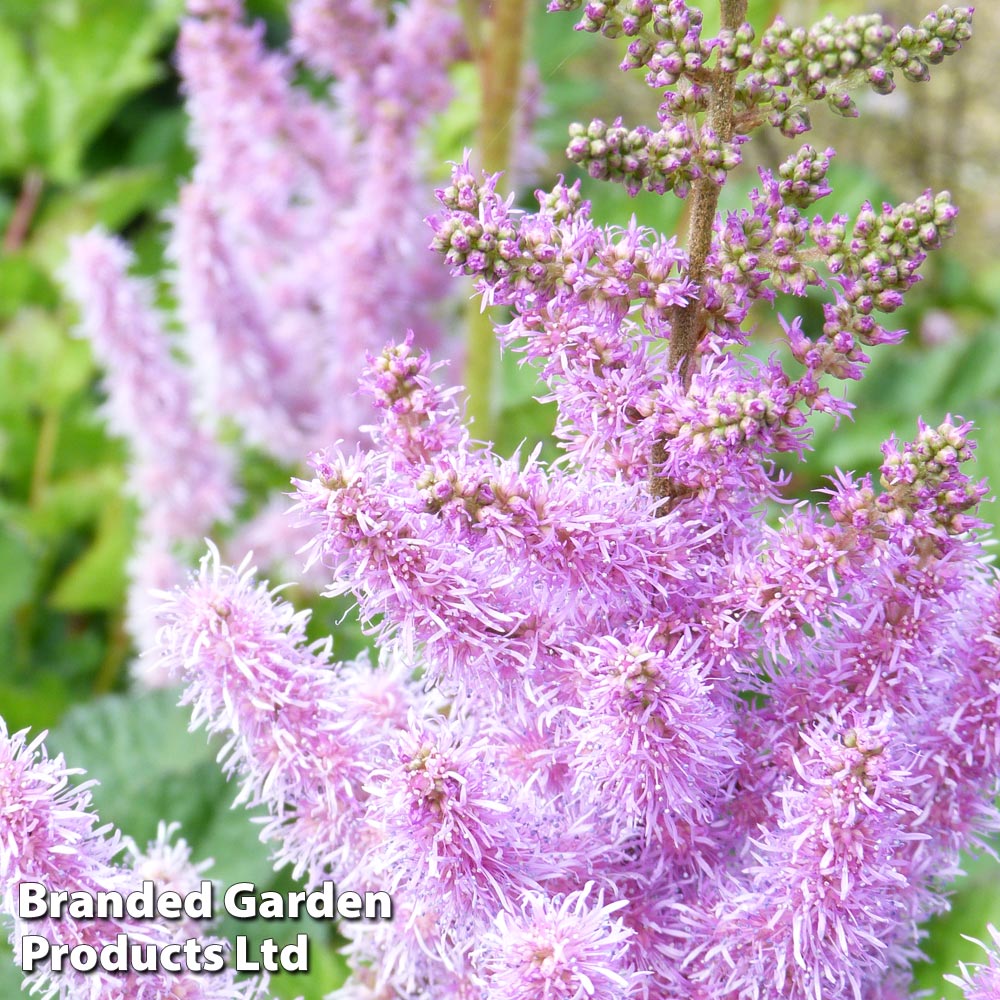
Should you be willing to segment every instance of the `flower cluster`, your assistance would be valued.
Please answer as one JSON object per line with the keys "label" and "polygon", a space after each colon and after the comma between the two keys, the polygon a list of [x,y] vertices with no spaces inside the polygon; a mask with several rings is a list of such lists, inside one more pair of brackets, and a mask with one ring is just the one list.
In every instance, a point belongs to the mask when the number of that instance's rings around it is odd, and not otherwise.
{"label": "flower cluster", "polygon": [[[463,53],[459,19],[451,0],[416,0],[398,10],[365,0],[346,10],[331,0],[301,0],[292,7],[293,32],[288,52],[267,49],[261,23],[246,24],[241,0],[190,0],[176,52],[198,162],[171,215],[172,290],[181,330],[175,341],[167,332],[174,323],[158,311],[152,283],[129,276],[130,251],[98,231],[76,242],[66,271],[67,284],[81,311],[81,328],[104,369],[110,429],[128,440],[132,457],[130,488],[142,512],[130,573],[130,633],[141,647],[155,636],[149,591],[179,583],[191,554],[183,550],[218,525],[233,522],[239,462],[233,439],[294,468],[308,450],[332,439],[353,439],[372,411],[356,397],[356,372],[345,361],[353,351],[379,348],[391,331],[409,325],[427,345],[440,339],[433,309],[446,292],[447,279],[425,246],[426,185],[418,150],[426,121],[450,99],[449,69]],[[237,560],[251,546],[276,567],[305,540],[268,506],[240,528],[228,547]],[[294,83],[304,66],[316,76],[313,92]],[[365,45],[346,44],[345,24],[363,33]]]}
{"label": "flower cluster", "polygon": [[710,504],[691,494],[666,510],[644,486],[579,466],[570,473],[502,459],[468,441],[452,394],[432,384],[430,363],[404,342],[372,359],[363,383],[383,408],[373,450],[314,456],[315,479],[298,482],[298,507],[315,531],[314,555],[331,575],[330,593],[352,591],[382,650],[380,666],[327,665],[328,649],[304,642],[304,619],[243,568],[230,572],[207,556],[199,578],[166,605],[158,654],[186,679],[197,722],[230,733],[228,765],[242,774],[245,800],[269,804],[278,855],[314,879],[331,876],[390,887],[404,916],[392,926],[352,930],[348,952],[358,980],[344,996],[577,996],[588,982],[599,997],[862,995],[904,980],[919,940],[918,925],[945,904],[940,893],[964,846],[998,827],[989,795],[1000,769],[996,740],[1000,592],[971,536],[966,512],[983,493],[959,468],[971,454],[967,425],[949,420],[905,446],[887,444],[883,494],[868,481],[841,477],[824,509],[797,508],[775,527],[753,513],[768,489],[752,481]]}
{"label": "flower cluster", "polygon": [[[809,29],[789,26],[779,15],[756,43],[752,26],[747,23],[726,26],[715,37],[703,37],[703,13],[681,0],[550,0],[549,9],[559,11],[583,10],[577,29],[630,39],[622,70],[646,68],[649,85],[660,89],[682,84],[680,91],[668,93],[659,113],[663,130],[656,134],[655,142],[678,123],[678,115],[707,110],[711,93],[725,77],[742,76],[732,82],[738,133],[746,133],[766,121],[791,138],[811,129],[808,104],[823,100],[835,113],[853,118],[858,112],[848,90],[865,83],[880,95],[893,92],[895,70],[910,81],[919,82],[930,79],[930,68],[958,50],[971,36],[972,8],[943,5],[918,23],[895,30],[878,14],[856,15],[841,21],[829,15]],[[570,156],[587,161],[589,153],[571,144]]]}
{"label": "flower cluster", "polygon": [[[175,827],[161,825],[157,839],[143,851],[109,827],[101,825],[91,806],[90,782],[72,784],[79,770],[67,767],[62,756],[49,757],[42,744],[43,734],[29,741],[24,732],[10,734],[0,718],[0,844],[0,902],[7,913],[16,914],[15,900],[21,882],[33,882],[71,892],[116,892],[125,895],[139,888],[142,881],[152,878],[159,889],[172,888],[184,893],[197,885],[206,865],[191,863],[189,849],[183,840],[174,841]],[[62,998],[98,997],[102,1000],[163,1000],[166,996],[194,1000],[264,1000],[263,983],[239,983],[231,971],[208,975],[189,972],[178,974],[160,970],[152,955],[166,945],[182,945],[193,933],[190,923],[160,918],[143,920],[106,918],[86,920],[66,915],[28,920],[15,919],[12,940],[16,958],[20,959],[22,938],[30,933],[70,947],[85,945],[97,949],[114,942],[121,933],[136,941],[151,956],[147,968],[115,974],[99,969],[85,973],[67,966],[60,972],[36,972],[26,979],[33,993]],[[202,946],[212,942],[199,934]]]}
{"label": "flower cluster", "polygon": [[[196,726],[226,734],[223,765],[241,781],[240,801],[269,809],[262,834],[310,885],[326,878],[393,892],[395,921],[344,928],[352,977],[339,995],[354,1000],[663,1000],[842,1000],[906,995],[925,920],[941,910],[961,852],[1000,829],[1000,584],[984,557],[974,510],[986,491],[966,468],[974,453],[969,423],[951,416],[883,449],[882,479],[837,472],[822,502],[787,505],[778,520],[766,515],[781,494],[774,456],[805,449],[812,411],[845,412],[829,380],[862,377],[865,347],[898,339],[871,316],[893,310],[955,217],[945,195],[828,222],[802,214],[826,193],[830,155],[805,146],[774,173],[765,171],[746,211],[718,216],[715,199],[748,114],[770,106],[783,127],[821,92],[812,63],[834,80],[899,67],[912,77],[967,36],[970,11],[943,8],[918,28],[889,34],[876,19],[790,32],[779,22],[755,46],[740,0],[724,2],[722,34],[703,41],[700,16],[683,2],[587,3],[584,26],[630,37],[629,61],[648,66],[669,115],[710,114],[687,163],[654,157],[617,125],[579,137],[602,144],[600,172],[693,191],[689,246],[637,226],[598,227],[578,185],[559,184],[526,213],[463,162],[440,194],[432,244],[456,273],[472,274],[485,303],[510,307],[502,339],[538,368],[558,409],[563,458],[547,465],[537,452],[506,457],[470,436],[456,389],[443,387],[412,334],[369,356],[361,387],[375,414],[369,442],[316,450],[295,486],[294,517],[307,533],[309,570],[326,575],[328,596],[350,594],[379,651],[376,662],[331,663],[331,642],[307,639],[307,620],[244,563],[230,570],[213,547],[190,583],[165,597],[153,661],[183,679]],[[785,320],[793,371],[745,351],[750,304],[821,285],[820,256],[837,290],[820,329]],[[971,1000],[995,995],[996,959],[957,978]],[[341,26],[305,4],[310,39]],[[328,50],[340,67],[367,35]]]}
{"label": "flower cluster", "polygon": [[140,511],[139,544],[130,562],[129,627],[134,637],[155,635],[149,591],[181,583],[185,573],[176,553],[176,545],[209,532],[215,522],[230,519],[237,498],[234,457],[198,421],[189,371],[173,356],[160,313],[155,309],[152,282],[128,274],[134,256],[122,242],[96,231],[72,242],[67,278],[70,289],[81,305],[81,331],[90,339],[96,359],[105,367],[106,419],[111,430],[132,442],[127,486]]}

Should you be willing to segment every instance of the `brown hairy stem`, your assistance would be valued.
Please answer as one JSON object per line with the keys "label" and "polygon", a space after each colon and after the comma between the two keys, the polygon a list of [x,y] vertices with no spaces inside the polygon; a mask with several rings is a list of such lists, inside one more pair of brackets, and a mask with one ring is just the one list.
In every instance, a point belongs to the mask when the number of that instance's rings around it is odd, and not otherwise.
{"label": "brown hairy stem", "polygon": [[[688,232],[689,277],[699,287],[704,279],[706,261],[711,248],[714,224],[721,187],[710,178],[704,177],[693,184],[692,201]],[[701,318],[701,298],[700,294],[687,305],[674,308],[668,362],[671,370],[677,371],[686,387],[690,384],[692,359],[705,328]],[[737,74],[723,72],[717,67],[712,74],[708,122],[721,140],[727,143],[734,135],[734,117],[733,108]],[[749,0],[721,0],[721,28],[735,31],[745,22]],[[650,484],[653,495],[660,499],[675,496],[674,483],[654,471]],[[665,455],[664,442],[656,442],[649,459],[654,470],[662,464]]]}

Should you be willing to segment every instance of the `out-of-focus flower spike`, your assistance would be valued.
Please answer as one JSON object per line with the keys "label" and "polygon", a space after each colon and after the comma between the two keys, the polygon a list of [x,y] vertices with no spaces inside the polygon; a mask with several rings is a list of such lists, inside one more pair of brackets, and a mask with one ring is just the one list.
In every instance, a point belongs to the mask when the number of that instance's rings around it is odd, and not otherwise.
{"label": "out-of-focus flower spike", "polygon": [[216,521],[228,518],[236,497],[232,456],[197,423],[189,371],[173,355],[170,342],[154,305],[152,283],[127,273],[134,260],[131,251],[118,239],[97,230],[73,240],[64,278],[81,311],[80,333],[88,339],[104,371],[103,382],[107,396],[104,411],[112,432],[125,438],[130,450],[129,491],[140,507],[145,532],[163,539],[185,539],[202,534]]}

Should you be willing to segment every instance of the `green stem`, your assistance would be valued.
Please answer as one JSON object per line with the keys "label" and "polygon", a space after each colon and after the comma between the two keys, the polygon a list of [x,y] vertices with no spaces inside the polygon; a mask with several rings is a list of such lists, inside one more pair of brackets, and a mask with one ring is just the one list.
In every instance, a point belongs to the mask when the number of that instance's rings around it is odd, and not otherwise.
{"label": "green stem", "polygon": [[[527,0],[491,0],[486,21],[478,32],[481,91],[479,142],[482,168],[489,173],[505,173],[509,171],[512,140],[512,127],[520,94],[520,81],[524,47]],[[494,431],[494,382],[499,356],[494,327],[495,310],[482,310],[475,298],[470,304],[467,316],[467,351],[465,381],[469,399],[467,414],[474,422],[474,433],[479,440],[490,440]]]}
{"label": "green stem", "polygon": [[43,413],[39,429],[29,491],[29,507],[33,510],[37,510],[43,499],[51,473],[54,460],[59,430],[59,415],[57,410],[46,408]]}
{"label": "green stem", "polygon": [[469,51],[473,59],[478,60],[481,49],[481,20],[479,12],[479,0],[458,0],[458,11],[463,23],[466,40],[469,47]]}

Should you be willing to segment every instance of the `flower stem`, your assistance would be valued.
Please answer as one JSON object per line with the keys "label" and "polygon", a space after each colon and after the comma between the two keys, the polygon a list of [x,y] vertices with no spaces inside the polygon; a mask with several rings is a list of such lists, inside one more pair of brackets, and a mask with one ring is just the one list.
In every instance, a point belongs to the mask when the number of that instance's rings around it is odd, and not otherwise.
{"label": "flower stem", "polygon": [[[702,177],[693,185],[692,202],[688,230],[689,278],[698,286],[703,282],[706,262],[710,249],[721,187],[711,177]],[[692,374],[692,359],[704,329],[701,317],[701,292],[690,303],[674,310],[669,352],[669,366],[679,374],[685,386],[689,386]],[[724,143],[731,140],[734,128],[733,107],[737,74],[723,72],[718,66],[714,71],[709,109],[709,124]],[[653,444],[650,459],[654,472],[650,481],[651,492],[658,500],[674,496],[673,483],[666,477],[656,474],[655,470],[662,467],[666,457],[664,442],[659,440]],[[720,0],[722,28],[735,31],[746,21],[748,0]]]}
{"label": "flower stem", "polygon": [[[512,123],[517,110],[524,45],[527,0],[494,0],[490,3],[486,23],[481,27],[479,49],[481,92],[480,119],[480,155],[483,169],[490,173],[509,171],[512,142]],[[465,381],[469,397],[468,414],[475,422],[475,435],[481,440],[490,440],[494,424],[494,374],[497,368],[498,355],[492,310],[481,310],[474,299],[470,304],[467,319],[467,349]]]}
{"label": "flower stem", "polygon": [[[721,188],[711,177],[702,177],[693,185],[692,206],[688,230],[689,274],[692,281],[698,284],[703,280],[706,259],[710,251],[715,217]],[[677,370],[686,384],[690,382],[692,357],[702,333],[699,297],[676,310],[670,345],[669,361],[671,369]],[[714,74],[709,111],[709,124],[723,143],[729,141],[733,134],[733,106],[737,75],[723,72],[717,67]],[[721,0],[722,28],[735,31],[745,22],[749,0]]]}
{"label": "flower stem", "polygon": [[9,254],[19,250],[27,238],[44,187],[44,177],[39,170],[32,168],[25,175],[20,193],[2,242],[2,252]]}

